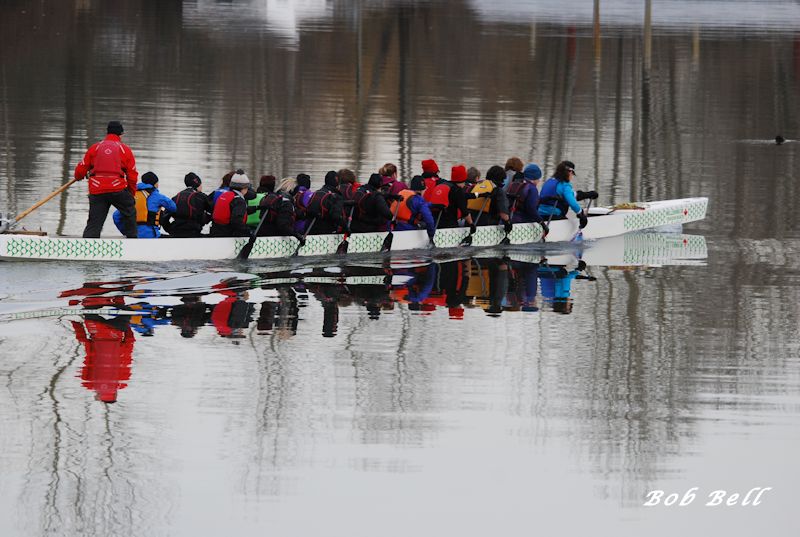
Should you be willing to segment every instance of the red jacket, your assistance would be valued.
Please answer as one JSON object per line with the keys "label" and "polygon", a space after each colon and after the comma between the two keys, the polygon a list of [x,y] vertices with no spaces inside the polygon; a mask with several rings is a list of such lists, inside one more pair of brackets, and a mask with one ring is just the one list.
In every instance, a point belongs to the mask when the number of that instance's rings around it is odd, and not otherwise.
{"label": "red jacket", "polygon": [[[121,142],[120,137],[114,134],[107,134],[103,141],[96,143],[89,148],[83,159],[75,168],[74,177],[81,180],[89,173],[89,194],[100,194],[120,191],[126,188],[135,195],[138,178],[134,154],[128,146]],[[103,146],[102,152],[98,155],[98,149]]]}

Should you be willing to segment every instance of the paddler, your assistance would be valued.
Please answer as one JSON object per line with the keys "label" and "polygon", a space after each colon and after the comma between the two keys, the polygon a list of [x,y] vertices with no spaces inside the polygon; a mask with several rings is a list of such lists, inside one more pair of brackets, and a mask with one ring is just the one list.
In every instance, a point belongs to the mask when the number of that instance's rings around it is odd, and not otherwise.
{"label": "paddler", "polygon": [[399,192],[400,200],[393,201],[390,209],[392,214],[396,214],[396,225],[395,229],[400,231],[405,230],[426,229],[428,234],[431,246],[435,246],[433,239],[435,234],[435,223],[428,203],[424,200],[423,195],[425,188],[425,184],[424,179],[420,176],[416,176],[411,180],[410,188]]}
{"label": "paddler", "polygon": [[[354,233],[373,232],[385,229],[387,223],[393,219],[393,214],[389,207],[385,195],[383,183],[383,176],[377,173],[372,173],[366,185],[359,187],[354,196],[355,208],[351,228]],[[387,184],[385,190],[390,189],[390,184]]]}
{"label": "paddler", "polygon": [[229,185],[230,190],[222,193],[214,204],[212,215],[211,235],[219,237],[232,237],[251,236],[251,231],[247,225],[247,202],[245,197],[251,185],[249,179],[242,169],[238,169],[231,177]]}
{"label": "paddler", "polygon": [[302,234],[295,232],[296,211],[291,192],[296,185],[296,179],[289,177],[282,180],[277,188],[277,192],[266,192],[260,202],[259,209],[255,214],[260,220],[263,215],[265,220],[258,233],[261,236],[294,236],[302,245],[306,244]]}
{"label": "paddler", "polygon": [[[137,191],[134,196],[138,238],[157,238],[161,236],[160,228],[162,211],[168,213],[175,213],[177,208],[174,201],[161,193],[158,189],[159,179],[155,173],[149,171],[142,175],[142,180],[137,186]],[[118,229],[124,233],[121,211],[117,210],[113,215],[113,220]]]}
{"label": "paddler", "polygon": [[124,129],[122,123],[116,120],[108,122],[106,138],[91,146],[75,168],[74,177],[81,180],[89,176],[89,213],[83,234],[83,238],[99,238],[110,207],[113,206],[120,211],[123,234],[129,238],[137,238],[136,212],[134,198],[137,186],[138,173],[133,152],[128,146],[121,142]]}
{"label": "paddler", "polygon": [[564,219],[571,208],[579,219],[579,228],[584,229],[588,223],[588,217],[577,201],[584,199],[595,199],[599,196],[596,191],[583,192],[579,191],[579,196],[577,200],[570,181],[576,175],[574,162],[569,161],[563,161],[557,165],[554,175],[546,181],[542,187],[540,194],[538,213],[542,219]]}
{"label": "paddler", "polygon": [[348,218],[345,212],[343,203],[344,199],[339,189],[340,180],[336,171],[331,170],[326,173],[323,187],[315,192],[309,200],[307,209],[309,221],[314,219],[315,223],[312,230],[313,234],[324,234],[344,232],[349,232]]}
{"label": "paddler", "polygon": [[164,220],[163,225],[170,236],[183,238],[202,237],[201,233],[204,226],[211,221],[212,205],[210,199],[202,190],[202,182],[200,177],[192,171],[183,177],[186,188],[172,198],[176,205],[176,210],[174,214]]}
{"label": "paddler", "polygon": [[524,167],[522,176],[515,177],[506,190],[507,195],[511,204],[512,212],[512,223],[522,223],[541,222],[547,234],[547,224],[543,222],[538,212],[539,198],[538,183],[542,176],[542,172],[539,166],[534,163],[529,163]]}

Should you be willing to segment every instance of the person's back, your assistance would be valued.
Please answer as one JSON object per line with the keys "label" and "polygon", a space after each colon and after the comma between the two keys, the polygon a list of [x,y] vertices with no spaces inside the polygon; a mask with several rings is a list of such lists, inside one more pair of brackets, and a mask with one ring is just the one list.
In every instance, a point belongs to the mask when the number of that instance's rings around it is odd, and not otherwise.
{"label": "person's back", "polygon": [[227,237],[250,236],[251,231],[247,224],[247,203],[245,196],[250,186],[249,179],[242,170],[238,170],[230,180],[230,191],[221,194],[214,205],[212,215],[211,235],[218,237]]}
{"label": "person's back", "polygon": [[133,153],[120,139],[124,132],[122,124],[118,121],[109,121],[107,128],[107,135],[102,141],[92,145],[75,168],[74,177],[81,180],[89,176],[89,212],[86,226],[83,233],[83,238],[99,238],[109,210],[113,205],[120,213],[121,230],[127,238],[137,238],[134,197],[136,193],[138,174]]}
{"label": "person's back", "polygon": [[325,185],[314,193],[308,203],[309,225],[314,221],[312,232],[316,234],[338,233],[348,226],[347,218],[345,214],[342,195],[339,191],[339,178],[335,171],[329,171],[325,177]]}
{"label": "person's back", "polygon": [[[295,229],[295,224],[296,214],[294,202],[290,194],[292,179],[288,178],[282,181],[277,192],[267,193],[261,201],[260,209],[256,214],[260,217],[264,214],[264,222],[258,234],[262,236],[296,236]],[[266,210],[266,214],[261,212]]]}
{"label": "person's back", "polygon": [[[147,172],[142,177],[142,182],[137,185],[137,191],[134,197],[137,231],[138,238],[157,238],[161,236],[160,226],[162,213],[173,214],[176,210],[175,202],[158,191],[158,178],[154,172]],[[119,230],[124,234],[124,226],[121,213],[118,209],[113,215],[113,221]]]}
{"label": "person's back", "polygon": [[191,172],[185,176],[184,181],[187,188],[178,193],[172,198],[176,205],[176,210],[171,219],[164,222],[165,229],[171,237],[183,238],[200,237],[203,227],[211,221],[211,214],[212,206],[210,200],[206,194],[202,192],[202,181],[195,173]]}
{"label": "person's back", "polygon": [[393,218],[392,212],[390,211],[384,195],[380,192],[383,178],[378,174],[372,174],[367,184],[360,187],[354,196],[355,208],[351,230],[358,233],[379,231],[385,228],[387,222]]}
{"label": "person's back", "polygon": [[425,189],[424,180],[421,176],[416,176],[411,180],[410,189],[401,191],[398,195],[400,199],[393,201],[390,209],[393,214],[396,214],[396,230],[403,231],[403,230],[426,229],[430,240],[432,241],[436,230],[435,225],[435,221],[430,210],[430,206],[423,198],[422,193]]}
{"label": "person's back", "polygon": [[232,171],[227,173],[222,177],[220,186],[215,190],[208,196],[212,205],[214,205],[221,195],[231,190],[229,185],[232,178],[235,172]]}
{"label": "person's back", "polygon": [[517,223],[540,222],[541,218],[538,213],[539,195],[537,184],[542,175],[541,170],[538,165],[531,163],[525,167],[521,178],[516,178],[507,188],[507,193],[512,210],[512,222]]}

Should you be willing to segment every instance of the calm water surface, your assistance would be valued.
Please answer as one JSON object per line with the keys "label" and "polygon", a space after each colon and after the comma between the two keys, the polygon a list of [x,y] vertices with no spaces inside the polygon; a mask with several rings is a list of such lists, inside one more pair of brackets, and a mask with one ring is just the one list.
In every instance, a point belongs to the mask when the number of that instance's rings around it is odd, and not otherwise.
{"label": "calm water surface", "polygon": [[[800,426],[800,218],[800,141],[800,5],[790,1],[601,1],[566,7],[554,1],[350,2],[75,0],[47,3],[11,0],[0,5],[0,211],[17,214],[70,178],[73,167],[112,117],[123,121],[141,172],[154,169],[170,196],[182,188],[182,176],[193,169],[210,189],[232,167],[243,166],[250,176],[311,174],[317,185],[327,169],[348,166],[364,177],[386,162],[396,162],[404,178],[419,172],[420,161],[433,156],[444,170],[461,161],[485,170],[513,155],[539,163],[547,174],[564,157],[577,163],[578,188],[596,188],[600,204],[690,196],[711,198],[709,217],[682,230],[558,249],[456,250],[447,254],[274,262],[137,265],[14,263],[0,265],[0,535],[419,535],[644,534],[797,535]],[[63,235],[80,235],[86,219],[86,185],[81,182],[25,219],[26,227]],[[772,487],[759,506],[703,507],[709,491],[745,493],[754,487]],[[649,490],[685,493],[698,486],[698,499],[688,507],[642,507]],[[780,147],[770,141],[778,133],[790,140]]]}

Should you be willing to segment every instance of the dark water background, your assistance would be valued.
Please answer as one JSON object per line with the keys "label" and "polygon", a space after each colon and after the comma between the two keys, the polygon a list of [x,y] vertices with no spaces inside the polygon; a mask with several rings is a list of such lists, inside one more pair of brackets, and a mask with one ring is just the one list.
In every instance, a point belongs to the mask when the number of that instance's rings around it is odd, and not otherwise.
{"label": "dark water background", "polygon": [[[156,170],[164,193],[175,194],[191,169],[210,187],[230,168],[242,165],[250,176],[311,174],[317,185],[326,170],[349,166],[362,177],[393,161],[404,178],[418,172],[421,159],[435,157],[443,169],[462,162],[485,170],[513,155],[538,162],[548,174],[563,157],[577,163],[578,186],[598,189],[601,203],[697,196],[711,198],[708,218],[683,230],[706,238],[708,258],[686,265],[588,267],[593,280],[574,279],[568,301],[550,301],[536,272],[537,294],[525,304],[514,302],[514,272],[532,275],[501,251],[476,260],[467,251],[436,259],[367,260],[330,268],[322,261],[305,278],[278,263],[177,265],[9,264],[0,266],[0,311],[46,311],[70,301],[126,309],[110,316],[121,333],[131,327],[133,347],[114,364],[93,362],[77,333],[93,316],[50,316],[0,322],[0,535],[416,535],[645,534],[796,535],[800,397],[800,291],[799,159],[800,5],[792,1],[408,2],[75,0],[39,2],[9,0],[0,4],[0,212],[18,213],[66,181],[88,145],[102,136],[108,119],[122,119],[140,171]],[[80,183],[24,220],[53,234],[77,235],[86,221],[86,185]],[[759,507],[702,507],[702,499],[713,489],[741,492],[773,486]],[[693,486],[703,497],[687,508],[641,507],[649,489],[683,493]],[[210,317],[224,300],[244,306],[244,322],[223,329]],[[436,277],[428,298],[415,302],[408,292],[434,270]],[[99,382],[116,386],[116,404],[98,402]],[[199,278],[191,289],[174,289],[162,279]],[[476,287],[461,293],[452,284],[460,272]],[[770,141],[778,133],[790,140],[780,147]],[[534,258],[573,253],[542,250]]]}

